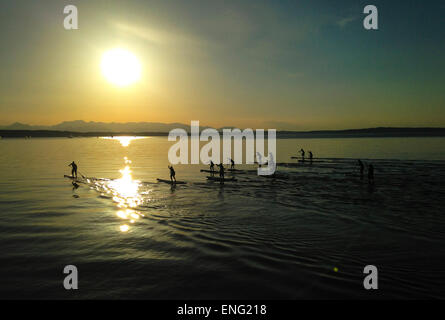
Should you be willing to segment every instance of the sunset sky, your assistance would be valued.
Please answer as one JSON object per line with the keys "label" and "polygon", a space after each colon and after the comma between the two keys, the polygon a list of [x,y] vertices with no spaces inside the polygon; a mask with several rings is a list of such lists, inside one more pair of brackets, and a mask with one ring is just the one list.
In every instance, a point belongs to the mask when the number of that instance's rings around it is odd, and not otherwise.
{"label": "sunset sky", "polygon": [[[300,130],[357,128],[383,126],[445,126],[445,1],[439,1],[198,1],[74,0],[66,1],[40,0],[30,1],[2,0],[0,4],[0,125],[16,122],[49,125],[72,120],[115,122],[139,121],[188,123],[198,119],[202,125],[290,129]],[[126,49],[139,59],[142,69],[140,81],[126,87],[117,87],[106,80],[101,71],[101,57],[106,51],[116,47]],[[379,10],[379,31],[368,31],[363,28],[363,7],[373,3]],[[63,27],[63,7],[69,4],[75,4],[79,11],[79,30],[66,31]]]}

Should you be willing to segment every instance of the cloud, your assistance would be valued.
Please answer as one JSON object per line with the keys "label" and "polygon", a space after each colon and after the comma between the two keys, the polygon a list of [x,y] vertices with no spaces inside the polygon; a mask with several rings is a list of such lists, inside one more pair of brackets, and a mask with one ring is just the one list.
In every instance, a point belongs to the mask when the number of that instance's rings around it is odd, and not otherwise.
{"label": "cloud", "polygon": [[347,17],[341,18],[342,19],[336,21],[336,24],[341,28],[347,27],[346,26],[346,25],[358,19],[358,16],[349,16],[351,17]]}
{"label": "cloud", "polygon": [[113,22],[112,24],[118,31],[123,33],[127,35],[133,36],[148,42],[154,45],[163,46],[170,46],[195,47],[200,46],[203,44],[202,40],[176,31],[172,31],[162,30],[151,27],[145,27],[118,22]]}

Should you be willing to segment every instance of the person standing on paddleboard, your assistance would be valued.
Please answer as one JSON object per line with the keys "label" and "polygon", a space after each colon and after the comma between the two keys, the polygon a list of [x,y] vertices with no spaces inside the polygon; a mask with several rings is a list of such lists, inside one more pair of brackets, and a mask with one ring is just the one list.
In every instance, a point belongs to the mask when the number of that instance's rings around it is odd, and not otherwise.
{"label": "person standing on paddleboard", "polygon": [[220,184],[224,184],[224,167],[222,163],[216,166],[219,166],[219,170]]}
{"label": "person standing on paddleboard", "polygon": [[175,172],[175,171],[173,167],[174,166],[168,166],[168,167],[170,170],[170,179],[173,183],[173,178],[176,183]]}
{"label": "person standing on paddleboard", "polygon": [[71,166],[72,168],[71,174],[73,178],[74,177],[77,178],[77,164],[73,161],[72,163],[67,166]]}
{"label": "person standing on paddleboard", "polygon": [[210,160],[210,168],[211,174],[213,177],[214,173],[214,164],[212,160]]}
{"label": "person standing on paddleboard", "polygon": [[309,151],[309,155],[310,163],[311,165],[313,161],[313,155],[312,151]]}
{"label": "person standing on paddleboard", "polygon": [[217,165],[219,168],[219,175],[221,179],[224,179],[224,167],[222,163]]}
{"label": "person standing on paddleboard", "polygon": [[300,152],[302,156],[302,162],[306,161],[305,160],[305,151],[301,148]]}
{"label": "person standing on paddleboard", "polygon": [[235,166],[235,163],[233,159],[231,158],[230,157],[231,165],[231,169],[233,170]]}

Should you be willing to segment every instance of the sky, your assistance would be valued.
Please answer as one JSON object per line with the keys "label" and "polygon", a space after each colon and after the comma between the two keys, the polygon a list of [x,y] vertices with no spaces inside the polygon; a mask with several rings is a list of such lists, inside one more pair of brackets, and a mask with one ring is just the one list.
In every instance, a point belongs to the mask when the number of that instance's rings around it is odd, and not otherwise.
{"label": "sky", "polygon": [[[330,1],[304,0],[284,1],[240,0],[236,1],[106,0],[35,0],[31,1],[1,0],[0,5],[0,125],[18,122],[36,125],[50,125],[73,120],[112,122],[188,122],[198,119],[202,125],[220,127],[227,126],[297,130],[364,128],[384,126],[445,127],[445,50],[445,1],[378,1],[372,0]],[[138,58],[142,66],[141,80],[126,87],[111,85],[103,75],[100,68],[102,54],[115,47],[130,51]],[[379,30],[365,30],[363,26],[363,8],[368,4],[376,5],[379,15]],[[64,5],[77,5],[79,30],[64,30]]]}

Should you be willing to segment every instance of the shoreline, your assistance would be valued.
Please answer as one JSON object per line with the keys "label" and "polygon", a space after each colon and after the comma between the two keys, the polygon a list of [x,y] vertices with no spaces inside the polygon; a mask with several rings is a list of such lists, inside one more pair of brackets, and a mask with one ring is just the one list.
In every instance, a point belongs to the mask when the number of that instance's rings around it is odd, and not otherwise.
{"label": "shoreline", "polygon": [[[282,139],[307,138],[376,138],[396,137],[400,138],[405,137],[445,137],[445,128],[372,128],[370,129],[331,130],[307,131],[277,131],[277,138]],[[52,130],[0,130],[0,138],[37,138],[64,137],[68,138],[89,137],[120,136],[142,136],[151,137],[168,136],[170,132],[134,132],[130,131],[126,132],[99,131],[89,132],[63,131]]]}

